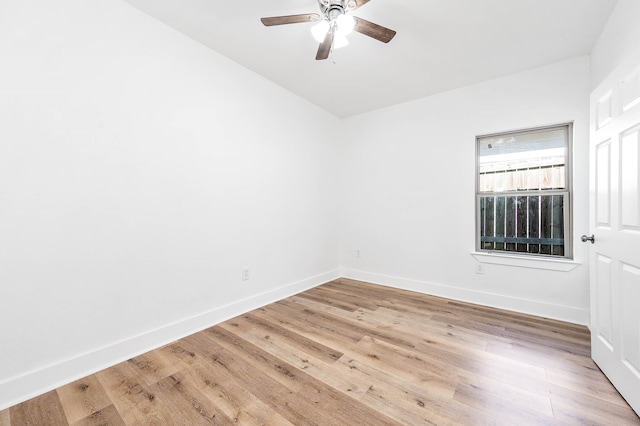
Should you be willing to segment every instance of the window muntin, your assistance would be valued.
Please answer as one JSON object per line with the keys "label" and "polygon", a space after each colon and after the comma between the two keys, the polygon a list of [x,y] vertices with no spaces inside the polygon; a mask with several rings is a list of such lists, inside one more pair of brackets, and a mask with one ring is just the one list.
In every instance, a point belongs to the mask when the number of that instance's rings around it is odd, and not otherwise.
{"label": "window muntin", "polygon": [[477,200],[476,205],[477,223],[476,250],[482,251],[562,258],[572,258],[570,223],[570,158],[572,126],[567,124],[556,126],[477,137]]}

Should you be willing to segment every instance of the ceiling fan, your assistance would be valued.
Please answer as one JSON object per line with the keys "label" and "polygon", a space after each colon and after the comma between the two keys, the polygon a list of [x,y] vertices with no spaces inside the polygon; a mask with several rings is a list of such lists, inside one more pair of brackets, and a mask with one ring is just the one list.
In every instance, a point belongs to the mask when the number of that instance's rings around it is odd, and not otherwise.
{"label": "ceiling fan", "polygon": [[266,26],[271,26],[298,23],[319,22],[310,29],[314,37],[320,43],[315,60],[322,60],[327,59],[331,50],[340,48],[348,44],[346,36],[354,30],[382,42],[387,43],[396,35],[395,31],[352,15],[348,13],[357,9],[371,0],[317,0],[320,7],[321,14],[313,13],[283,16],[261,18],[262,23]]}

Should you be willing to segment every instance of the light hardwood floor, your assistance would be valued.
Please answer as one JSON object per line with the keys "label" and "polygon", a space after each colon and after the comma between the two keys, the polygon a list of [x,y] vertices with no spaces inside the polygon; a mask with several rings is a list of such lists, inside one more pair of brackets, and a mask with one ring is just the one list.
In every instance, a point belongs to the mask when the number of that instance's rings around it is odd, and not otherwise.
{"label": "light hardwood floor", "polygon": [[640,420],[590,359],[589,331],[586,327],[403,291],[345,279],[340,279],[233,319],[117,365],[26,402],[0,412],[0,425],[197,425],[201,424],[282,425],[587,425],[640,425]]}

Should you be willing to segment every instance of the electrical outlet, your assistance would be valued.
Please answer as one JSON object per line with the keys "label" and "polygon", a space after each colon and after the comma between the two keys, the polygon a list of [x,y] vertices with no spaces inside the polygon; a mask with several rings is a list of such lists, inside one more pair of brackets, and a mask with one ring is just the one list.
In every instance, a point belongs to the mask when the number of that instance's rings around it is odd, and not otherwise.
{"label": "electrical outlet", "polygon": [[482,263],[476,263],[475,270],[476,274],[484,274],[484,268]]}
{"label": "electrical outlet", "polygon": [[361,251],[360,249],[356,249],[355,254],[356,257],[359,258],[361,257]]}
{"label": "electrical outlet", "polygon": [[241,279],[242,281],[246,281],[250,279],[250,268],[248,267],[243,267],[241,270]]}

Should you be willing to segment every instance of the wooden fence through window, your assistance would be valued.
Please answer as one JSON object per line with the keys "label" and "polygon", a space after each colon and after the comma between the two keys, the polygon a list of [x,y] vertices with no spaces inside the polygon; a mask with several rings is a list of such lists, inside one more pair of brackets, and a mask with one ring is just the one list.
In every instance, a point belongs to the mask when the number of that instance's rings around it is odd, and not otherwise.
{"label": "wooden fence through window", "polygon": [[567,197],[566,193],[548,195],[481,195],[479,200],[480,204],[480,239],[481,249],[510,252],[521,252],[560,256],[564,256],[565,252],[564,219],[564,209]]}

